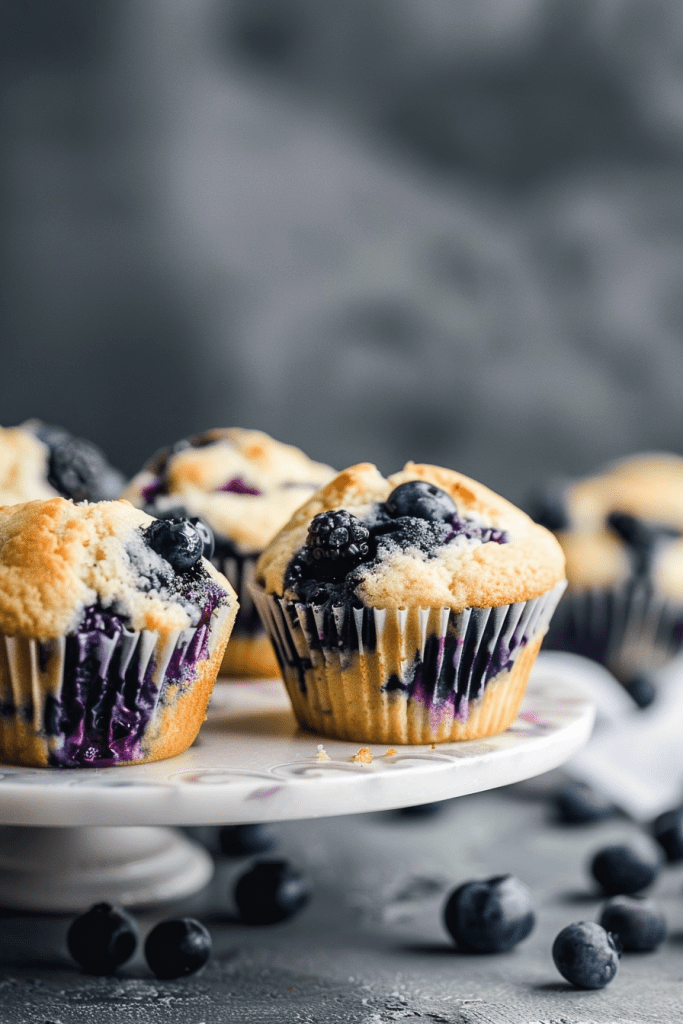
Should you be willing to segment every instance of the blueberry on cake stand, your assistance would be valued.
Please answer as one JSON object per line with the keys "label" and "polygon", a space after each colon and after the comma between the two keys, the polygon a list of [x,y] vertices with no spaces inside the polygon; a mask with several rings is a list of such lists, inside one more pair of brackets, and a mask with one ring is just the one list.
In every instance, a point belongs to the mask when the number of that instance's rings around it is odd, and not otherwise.
{"label": "blueberry on cake stand", "polygon": [[0,906],[39,911],[76,911],[102,899],[139,907],[184,897],[206,885],[214,868],[208,852],[173,826],[231,824],[300,819],[384,810],[456,797],[517,782],[559,766],[585,743],[592,729],[594,708],[581,684],[581,671],[547,666],[541,654],[535,666],[521,711],[513,726],[501,735],[465,742],[391,748],[332,740],[298,729],[281,682],[220,682],[215,689],[206,721],[194,746],[174,759],[136,766],[65,770],[0,767]]}

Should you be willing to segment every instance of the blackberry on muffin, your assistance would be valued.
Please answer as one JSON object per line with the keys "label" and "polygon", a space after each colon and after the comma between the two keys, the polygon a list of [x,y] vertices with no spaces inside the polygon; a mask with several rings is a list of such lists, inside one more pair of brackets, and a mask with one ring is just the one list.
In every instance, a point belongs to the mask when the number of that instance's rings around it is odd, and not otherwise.
{"label": "blackberry on muffin", "polygon": [[158,452],[132,480],[123,495],[135,505],[160,518],[187,516],[208,526],[213,533],[215,544],[212,561],[228,578],[238,593],[240,607],[232,637],[224,658],[222,673],[233,676],[269,677],[278,674],[278,666],[247,586],[253,578],[257,557],[300,505],[321,485],[335,474],[329,467],[313,461],[297,448],[278,442],[263,432],[238,428],[208,430]]}
{"label": "blackberry on muffin", "polygon": [[385,481],[373,465],[361,464],[344,471],[314,495],[292,518],[259,559],[253,594],[270,635],[299,723],[329,736],[366,742],[417,743],[473,738],[505,730],[516,717],[530,671],[553,610],[565,585],[562,550],[553,536],[518,509],[477,482],[447,469],[411,463]]}

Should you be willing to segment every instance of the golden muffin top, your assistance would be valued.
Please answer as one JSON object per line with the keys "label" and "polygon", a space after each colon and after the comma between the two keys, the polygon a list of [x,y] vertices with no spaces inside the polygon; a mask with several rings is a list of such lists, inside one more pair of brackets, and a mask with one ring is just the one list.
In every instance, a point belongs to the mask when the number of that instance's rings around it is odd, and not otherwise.
{"label": "golden muffin top", "polygon": [[0,508],[0,634],[46,640],[75,631],[85,609],[97,604],[121,617],[132,630],[153,630],[167,635],[196,624],[206,595],[231,605],[236,599],[230,583],[201,555],[192,567],[180,572],[151,546],[149,527],[157,521],[125,500],[76,504],[60,496],[46,501],[34,501]]}
{"label": "golden muffin top", "polygon": [[[257,581],[270,593],[300,600],[300,581],[321,579],[322,586],[338,585],[344,572],[346,587],[368,607],[448,607],[457,612],[469,607],[489,607],[530,600],[548,591],[564,578],[564,558],[559,544],[549,531],[533,522],[525,513],[483,485],[459,473],[439,467],[408,463],[402,471],[385,479],[372,464],[360,464],[345,470],[319,490],[301,507],[262,554],[257,564]],[[324,517],[313,522],[318,515],[344,510],[354,518],[347,529],[342,519]],[[354,543],[359,553],[352,551],[348,543]]]}

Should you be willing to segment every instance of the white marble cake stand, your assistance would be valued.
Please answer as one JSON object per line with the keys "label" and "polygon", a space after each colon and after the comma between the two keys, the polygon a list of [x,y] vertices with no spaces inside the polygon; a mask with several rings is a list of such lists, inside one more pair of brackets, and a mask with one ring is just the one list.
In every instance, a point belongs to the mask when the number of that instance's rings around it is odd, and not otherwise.
{"label": "white marble cake stand", "polygon": [[182,897],[200,888],[210,879],[214,865],[206,851],[177,830],[162,826],[262,822],[376,811],[455,797],[512,783],[547,771],[566,761],[589,738],[594,716],[593,705],[580,684],[580,658],[576,671],[545,666],[542,655],[535,666],[521,713],[512,727],[500,736],[461,743],[397,747],[393,754],[386,745],[371,744],[372,763],[353,761],[360,744],[331,740],[298,729],[280,681],[220,682],[215,689],[208,716],[196,743],[185,753],[167,761],[129,767],[72,770],[0,768],[0,905],[23,909],[57,911],[78,910],[104,898],[135,907]]}

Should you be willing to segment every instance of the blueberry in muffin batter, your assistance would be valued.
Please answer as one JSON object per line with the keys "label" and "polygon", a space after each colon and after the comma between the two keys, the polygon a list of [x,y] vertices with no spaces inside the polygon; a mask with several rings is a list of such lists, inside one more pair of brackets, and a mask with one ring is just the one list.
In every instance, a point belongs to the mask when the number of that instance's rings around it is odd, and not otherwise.
{"label": "blueberry in muffin batter", "polygon": [[[527,674],[563,585],[561,549],[551,535],[493,492],[453,471],[411,464],[386,481],[373,466],[362,464],[342,472],[299,510],[259,559],[254,596],[269,632],[299,721],[328,735],[366,741],[411,742],[489,734],[507,727],[522,696]],[[506,698],[491,711],[489,683],[513,679]]]}

